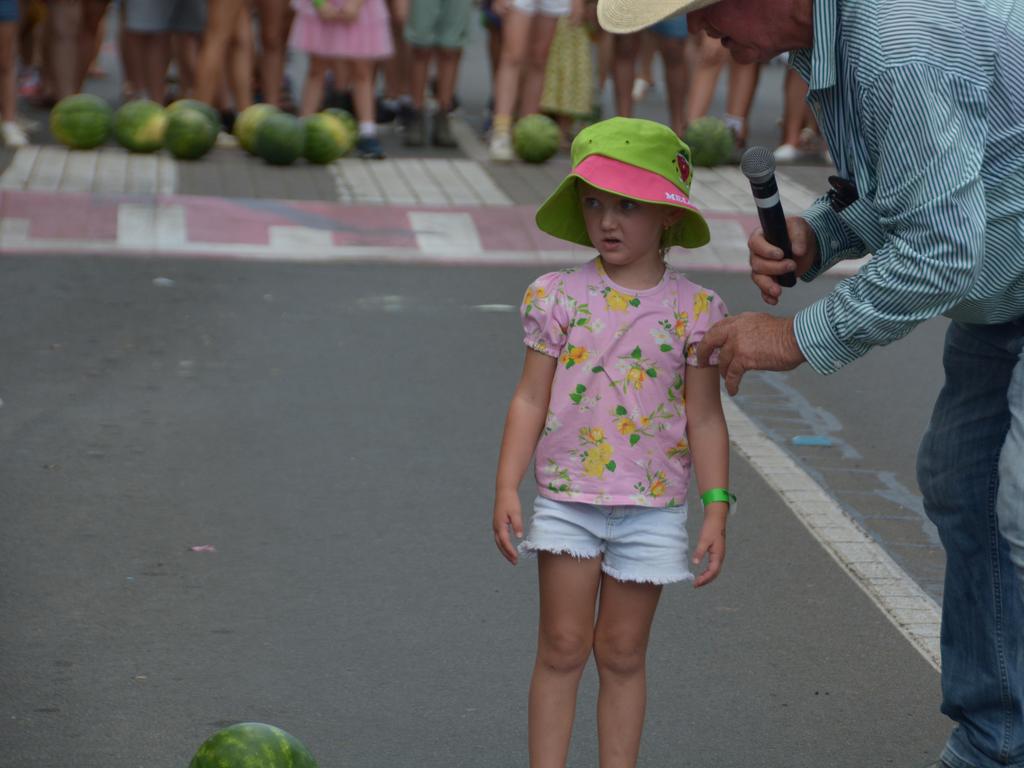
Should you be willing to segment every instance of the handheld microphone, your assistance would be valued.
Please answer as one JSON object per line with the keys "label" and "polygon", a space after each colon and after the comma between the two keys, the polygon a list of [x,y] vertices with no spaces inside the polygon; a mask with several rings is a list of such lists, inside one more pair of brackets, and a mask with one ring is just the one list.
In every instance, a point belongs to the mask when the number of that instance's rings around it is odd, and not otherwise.
{"label": "handheld microphone", "polygon": [[[768,242],[782,250],[786,259],[793,259],[792,251],[785,219],[775,178],[775,161],[772,152],[765,147],[755,146],[746,150],[741,159],[741,171],[748,178],[756,205],[761,226]],[[796,282],[795,273],[789,272],[775,278],[778,284],[785,287],[793,287]]]}

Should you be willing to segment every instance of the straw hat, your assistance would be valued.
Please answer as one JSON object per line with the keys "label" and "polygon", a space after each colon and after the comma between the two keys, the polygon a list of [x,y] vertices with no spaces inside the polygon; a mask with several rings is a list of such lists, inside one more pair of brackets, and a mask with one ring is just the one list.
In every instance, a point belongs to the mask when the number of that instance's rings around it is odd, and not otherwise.
{"label": "straw hat", "polygon": [[597,13],[600,25],[607,31],[620,34],[631,33],[650,26],[671,16],[691,12],[712,4],[718,0],[598,0]]}

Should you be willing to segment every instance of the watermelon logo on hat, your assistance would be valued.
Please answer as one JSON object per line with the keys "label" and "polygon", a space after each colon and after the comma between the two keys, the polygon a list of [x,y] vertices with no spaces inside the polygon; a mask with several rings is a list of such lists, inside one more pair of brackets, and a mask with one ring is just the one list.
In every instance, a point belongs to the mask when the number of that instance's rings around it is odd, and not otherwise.
{"label": "watermelon logo on hat", "polygon": [[593,247],[587,233],[577,190],[577,180],[582,180],[601,190],[641,202],[672,206],[683,210],[683,216],[665,233],[664,244],[693,248],[706,244],[710,238],[708,226],[700,211],[689,201],[692,173],[689,149],[669,127],[653,121],[634,118],[616,117],[590,125],[579,133],[572,144],[572,171],[537,211],[536,223],[542,231],[573,243]]}

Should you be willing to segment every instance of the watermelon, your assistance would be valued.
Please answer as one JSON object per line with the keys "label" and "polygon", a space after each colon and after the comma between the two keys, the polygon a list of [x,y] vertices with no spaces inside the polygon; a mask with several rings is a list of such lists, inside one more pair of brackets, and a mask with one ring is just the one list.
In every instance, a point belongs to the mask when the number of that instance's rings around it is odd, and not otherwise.
{"label": "watermelon", "polygon": [[513,146],[516,153],[523,161],[530,163],[544,163],[557,152],[561,142],[561,132],[556,122],[546,115],[538,114],[530,114],[517,121],[513,129]]}
{"label": "watermelon", "polygon": [[289,165],[302,156],[304,148],[304,131],[302,122],[293,115],[283,112],[278,112],[265,118],[260,124],[256,133],[255,145],[256,153],[268,163],[276,165]]}
{"label": "watermelon", "polygon": [[166,110],[169,115],[182,108],[189,108],[197,110],[204,114],[218,132],[221,130],[221,118],[220,114],[215,108],[204,102],[194,99],[179,99],[167,106]]}
{"label": "watermelon", "polygon": [[256,154],[255,144],[257,131],[261,123],[268,117],[279,112],[278,108],[272,105],[260,103],[246,108],[238,115],[234,124],[233,132],[243,149],[251,153]]}
{"label": "watermelon", "polygon": [[133,152],[154,152],[162,147],[168,119],[163,108],[154,101],[140,99],[127,102],[114,112],[113,123],[113,134],[120,145]]}
{"label": "watermelon", "polygon": [[713,116],[704,116],[691,121],[684,134],[683,140],[690,147],[694,164],[698,166],[709,167],[731,162],[735,153],[735,140],[733,134],[723,121]]}
{"label": "watermelon", "polygon": [[354,137],[353,141],[359,136],[358,125],[358,121],[350,112],[344,109],[333,107],[323,110],[323,113],[331,115],[341,120],[349,130],[349,133]]}
{"label": "watermelon", "polygon": [[92,94],[76,94],[62,99],[55,105],[50,114],[50,129],[56,139],[67,146],[79,149],[88,149],[98,146],[106,141],[110,133],[113,119],[113,111],[106,101]]}
{"label": "watermelon", "polygon": [[280,728],[260,723],[248,722],[233,725],[216,732],[200,745],[190,763],[189,768],[317,768],[317,763],[311,754],[299,740]]}
{"label": "watermelon", "polygon": [[218,131],[201,111],[185,107],[176,110],[169,116],[165,137],[165,146],[177,159],[198,159],[207,153],[215,144]]}
{"label": "watermelon", "polygon": [[329,163],[341,157],[351,150],[354,143],[354,137],[344,123],[333,115],[318,113],[307,117],[302,120],[305,134],[303,155],[308,162],[319,164]]}

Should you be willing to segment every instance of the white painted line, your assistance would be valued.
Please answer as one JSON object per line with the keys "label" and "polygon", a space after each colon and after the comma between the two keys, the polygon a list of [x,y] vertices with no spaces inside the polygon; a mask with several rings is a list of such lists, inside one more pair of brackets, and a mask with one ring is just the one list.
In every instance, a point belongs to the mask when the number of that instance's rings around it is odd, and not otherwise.
{"label": "white painted line", "polygon": [[408,217],[419,247],[425,253],[455,256],[479,254],[482,250],[478,232],[471,214],[464,213],[409,212]]}
{"label": "white painted line", "polygon": [[453,161],[453,165],[456,170],[467,182],[474,192],[486,205],[505,206],[512,205],[513,201],[500,189],[486,171],[477,163],[471,160],[462,159]]}
{"label": "white painted line", "polygon": [[455,205],[479,205],[481,201],[458,172],[450,160],[433,158],[423,160],[424,167],[440,187],[444,189],[447,194]]}
{"label": "white painted line", "polygon": [[299,226],[275,225],[268,228],[269,247],[296,253],[319,256],[330,250],[333,245],[333,236],[330,230]]}
{"label": "white painted line", "polygon": [[67,148],[54,146],[45,146],[40,149],[27,184],[26,188],[35,191],[58,191],[63,174],[63,170],[69,152]]}
{"label": "white painted line", "polygon": [[118,206],[117,227],[117,243],[119,247],[130,249],[151,250],[156,247],[155,235],[156,221],[156,215],[155,206],[150,204],[133,204],[125,203]]}
{"label": "white painted line", "polygon": [[730,400],[722,398],[732,443],[782,499],[815,538],[917,650],[936,670],[940,669],[939,633],[941,622],[941,609],[856,522],[846,515],[836,501],[769,438]]}
{"label": "white painted line", "polygon": [[17,149],[14,157],[11,163],[0,178],[0,189],[25,189],[30,177],[40,149],[38,146],[31,145]]}
{"label": "white painted line", "polygon": [[99,153],[95,150],[81,150],[69,154],[65,163],[62,177],[59,188],[61,192],[87,192],[91,191],[94,181]]}
{"label": "white painted line", "polygon": [[29,240],[30,221],[26,219],[6,217],[0,217],[0,249],[7,248],[22,248]]}
{"label": "white painted line", "polygon": [[433,206],[444,207],[449,205],[450,201],[442,189],[427,172],[421,160],[414,158],[408,158],[397,161],[401,166],[411,189],[416,196],[419,204]]}
{"label": "white painted line", "polygon": [[395,160],[382,160],[366,164],[383,193],[384,199],[388,204],[397,205],[416,205],[416,197],[409,188]]}
{"label": "white painted line", "polygon": [[166,195],[170,195],[174,194],[177,188],[178,174],[178,167],[177,162],[173,157],[166,155],[158,155],[158,162],[157,185],[157,194]]}

